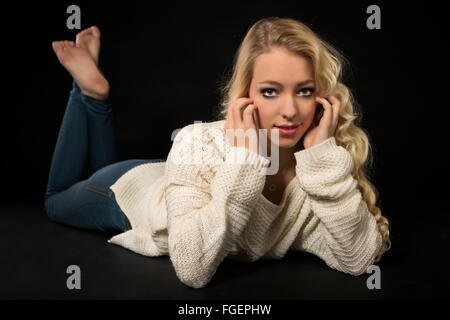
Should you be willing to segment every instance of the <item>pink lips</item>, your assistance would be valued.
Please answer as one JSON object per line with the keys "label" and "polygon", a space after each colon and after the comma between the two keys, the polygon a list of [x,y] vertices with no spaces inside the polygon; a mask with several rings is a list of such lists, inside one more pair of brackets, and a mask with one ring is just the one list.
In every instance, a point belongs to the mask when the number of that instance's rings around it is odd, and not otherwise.
{"label": "pink lips", "polygon": [[281,135],[293,135],[297,132],[298,126],[296,127],[287,128],[283,127],[275,127],[278,128]]}

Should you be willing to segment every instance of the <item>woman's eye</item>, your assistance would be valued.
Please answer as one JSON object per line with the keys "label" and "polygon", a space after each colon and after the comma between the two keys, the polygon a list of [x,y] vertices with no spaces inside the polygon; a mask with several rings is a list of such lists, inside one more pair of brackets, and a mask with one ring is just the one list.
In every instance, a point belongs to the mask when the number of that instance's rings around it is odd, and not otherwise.
{"label": "woman's eye", "polygon": [[[265,97],[270,98],[275,96],[271,94],[270,93],[271,92],[276,92],[276,90],[271,88],[266,88],[268,89],[261,89],[260,91],[263,95]],[[304,93],[299,96],[301,96],[310,97],[314,91],[314,88],[303,88],[300,92]],[[269,94],[270,95],[266,95],[265,93],[269,93]]]}
{"label": "woman's eye", "polygon": [[304,88],[300,91],[302,92],[306,91],[309,93],[307,94],[302,96],[311,96],[314,90],[314,88]]}
{"label": "woman's eye", "polygon": [[272,97],[272,95],[266,96],[268,95],[264,95],[264,93],[272,91],[276,91],[273,89],[262,89],[261,92],[262,93],[264,97]]}

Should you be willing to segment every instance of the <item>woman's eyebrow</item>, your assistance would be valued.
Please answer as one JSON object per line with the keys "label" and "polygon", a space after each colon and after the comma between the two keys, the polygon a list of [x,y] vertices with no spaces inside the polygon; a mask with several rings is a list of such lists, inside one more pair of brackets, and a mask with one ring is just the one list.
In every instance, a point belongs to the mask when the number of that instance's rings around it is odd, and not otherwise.
{"label": "woman's eyebrow", "polygon": [[[268,80],[260,82],[260,84],[269,83],[267,84],[277,85],[281,87],[282,87],[282,84],[276,81],[271,80]],[[306,84],[310,83],[314,83],[314,80],[310,79],[304,81],[302,81],[297,84],[297,86],[305,85]]]}

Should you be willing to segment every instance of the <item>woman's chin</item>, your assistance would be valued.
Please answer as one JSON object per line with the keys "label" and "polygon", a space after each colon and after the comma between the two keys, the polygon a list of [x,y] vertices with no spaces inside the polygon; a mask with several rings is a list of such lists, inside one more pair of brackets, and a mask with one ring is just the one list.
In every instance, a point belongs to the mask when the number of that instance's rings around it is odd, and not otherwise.
{"label": "woman's chin", "polygon": [[280,137],[278,143],[271,141],[271,145],[274,147],[278,147],[277,146],[281,149],[289,149],[294,148],[301,143],[300,142],[301,139],[294,139],[292,138],[286,139],[282,137]]}

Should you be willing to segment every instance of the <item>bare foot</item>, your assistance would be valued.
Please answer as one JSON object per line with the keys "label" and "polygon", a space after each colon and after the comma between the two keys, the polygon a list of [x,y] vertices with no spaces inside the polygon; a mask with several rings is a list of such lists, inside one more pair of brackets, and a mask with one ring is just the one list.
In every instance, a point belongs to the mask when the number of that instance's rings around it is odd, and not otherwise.
{"label": "bare foot", "polygon": [[100,38],[101,34],[99,29],[95,26],[87,28],[82,31],[76,35],[76,46],[86,49],[90,54],[94,60],[97,66],[98,64],[99,55],[100,49]]}
{"label": "bare foot", "polygon": [[77,47],[74,41],[52,41],[52,47],[60,62],[69,72],[80,87],[84,94],[98,99],[105,100],[109,94],[109,84],[98,68],[94,60],[86,48]]}

